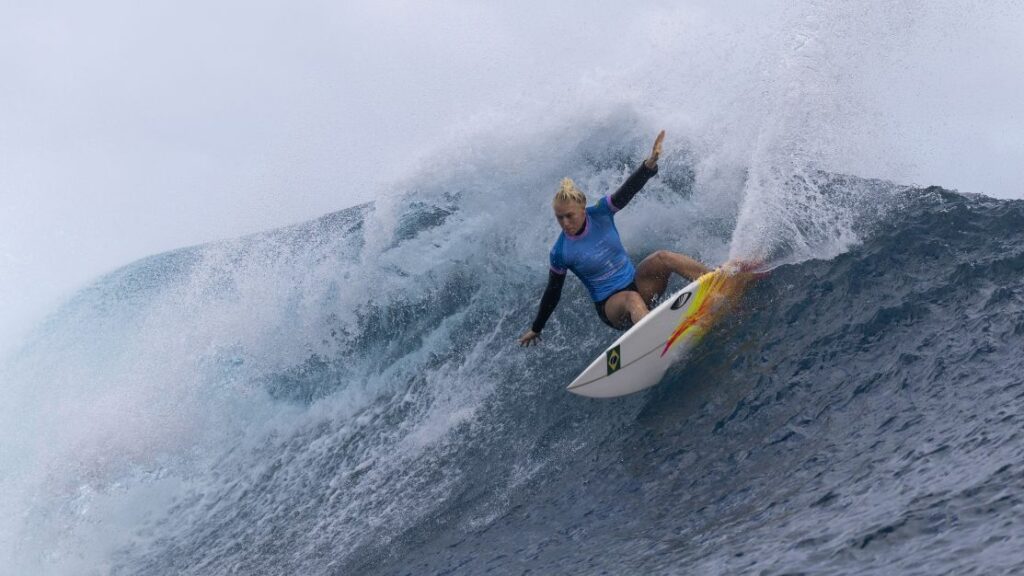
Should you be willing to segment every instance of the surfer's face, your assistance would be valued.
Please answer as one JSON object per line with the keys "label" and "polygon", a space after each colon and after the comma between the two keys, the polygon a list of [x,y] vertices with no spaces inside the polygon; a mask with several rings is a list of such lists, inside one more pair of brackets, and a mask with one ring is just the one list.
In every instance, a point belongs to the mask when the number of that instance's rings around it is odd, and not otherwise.
{"label": "surfer's face", "polygon": [[556,218],[562,229],[568,234],[576,234],[583,225],[585,218],[585,205],[569,202],[555,202],[553,206]]}

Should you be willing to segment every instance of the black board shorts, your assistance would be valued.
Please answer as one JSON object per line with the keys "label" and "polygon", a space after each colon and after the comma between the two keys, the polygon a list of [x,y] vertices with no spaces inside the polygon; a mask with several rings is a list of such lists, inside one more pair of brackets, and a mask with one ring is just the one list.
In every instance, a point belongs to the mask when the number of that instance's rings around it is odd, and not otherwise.
{"label": "black board shorts", "polygon": [[617,330],[623,331],[628,330],[632,325],[632,321],[627,311],[617,322],[612,322],[607,316],[605,312],[605,305],[610,298],[616,294],[622,292],[631,291],[639,293],[639,289],[633,280],[629,285],[614,292],[605,299],[595,303],[596,310],[601,320],[607,325]]}

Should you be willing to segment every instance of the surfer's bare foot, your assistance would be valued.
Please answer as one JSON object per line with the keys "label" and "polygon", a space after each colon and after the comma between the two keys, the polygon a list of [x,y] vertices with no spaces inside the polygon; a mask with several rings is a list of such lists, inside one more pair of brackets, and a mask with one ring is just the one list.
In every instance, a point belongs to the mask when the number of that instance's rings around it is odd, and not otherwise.
{"label": "surfer's bare foot", "polygon": [[729,262],[741,272],[750,272],[755,270],[763,264],[763,260],[759,259],[734,259]]}
{"label": "surfer's bare foot", "polygon": [[768,271],[761,271],[765,264],[764,260],[760,259],[743,260],[737,259],[726,261],[721,268],[731,274],[741,273],[746,274],[751,274],[756,278],[761,278],[768,275]]}

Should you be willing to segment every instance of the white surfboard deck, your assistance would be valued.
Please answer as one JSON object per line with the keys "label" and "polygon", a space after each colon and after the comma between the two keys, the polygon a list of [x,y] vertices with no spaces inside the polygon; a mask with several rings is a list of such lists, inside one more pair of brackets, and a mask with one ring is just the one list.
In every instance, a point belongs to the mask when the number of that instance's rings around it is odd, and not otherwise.
{"label": "white surfboard deck", "polygon": [[718,269],[706,274],[668,298],[627,331],[590,364],[568,387],[569,392],[588,397],[605,398],[627,395],[657,385],[671,365],[685,357],[701,339],[724,307],[726,299],[716,297],[733,274]]}

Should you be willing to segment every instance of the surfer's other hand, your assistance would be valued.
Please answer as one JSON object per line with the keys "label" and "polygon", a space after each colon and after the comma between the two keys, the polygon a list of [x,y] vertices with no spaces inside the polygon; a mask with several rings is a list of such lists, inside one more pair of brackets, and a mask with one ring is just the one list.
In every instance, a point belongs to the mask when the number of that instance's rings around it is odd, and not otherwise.
{"label": "surfer's other hand", "polygon": [[540,334],[530,329],[518,339],[521,346],[528,346],[537,344],[541,339]]}
{"label": "surfer's other hand", "polygon": [[665,131],[661,130],[657,137],[652,149],[652,152],[650,156],[645,162],[646,166],[651,169],[655,167],[662,151],[662,145],[665,135]]}

